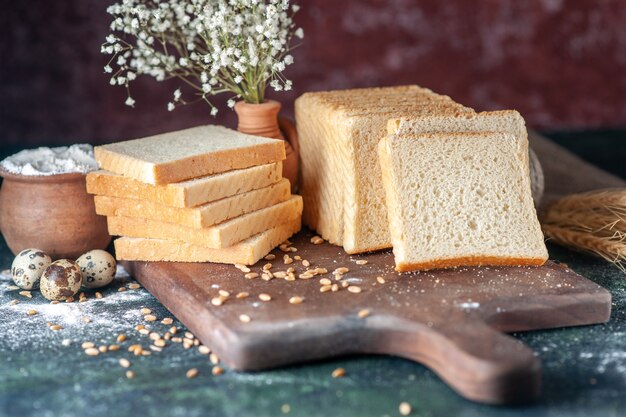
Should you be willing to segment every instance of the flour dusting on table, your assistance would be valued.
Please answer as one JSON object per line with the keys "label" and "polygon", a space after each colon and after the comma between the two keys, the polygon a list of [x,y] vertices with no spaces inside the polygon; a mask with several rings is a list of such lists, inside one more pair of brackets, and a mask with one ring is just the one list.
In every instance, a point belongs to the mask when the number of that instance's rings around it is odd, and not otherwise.
{"label": "flour dusting on table", "polygon": [[[117,287],[124,287],[134,281],[121,266],[118,266],[116,277],[110,286],[100,290],[105,295],[98,300],[95,296],[95,291],[85,291],[89,300],[85,302],[77,302],[52,304],[41,296],[38,290],[32,290],[33,297],[29,299],[18,294],[20,290],[11,290],[13,284],[9,270],[0,272],[0,291],[2,301],[0,305],[0,331],[9,349],[45,349],[52,345],[70,339],[65,344],[82,342],[89,335],[100,335],[111,343],[110,339],[117,333],[132,331],[133,326],[143,322],[141,314],[136,306],[150,303],[152,296],[144,289],[117,291]],[[60,325],[64,329],[55,332],[49,329],[47,323]],[[35,310],[38,314],[28,315],[28,310]],[[18,304],[11,305],[12,300],[19,300]],[[84,318],[90,319],[87,323]]]}
{"label": "flour dusting on table", "polygon": [[88,144],[75,144],[75,145],[51,148],[45,147],[41,147],[36,149],[24,150],[6,158],[0,162],[0,167],[11,173],[28,176],[46,176],[69,173],[86,173],[98,169],[97,163],[94,157],[93,147]]}

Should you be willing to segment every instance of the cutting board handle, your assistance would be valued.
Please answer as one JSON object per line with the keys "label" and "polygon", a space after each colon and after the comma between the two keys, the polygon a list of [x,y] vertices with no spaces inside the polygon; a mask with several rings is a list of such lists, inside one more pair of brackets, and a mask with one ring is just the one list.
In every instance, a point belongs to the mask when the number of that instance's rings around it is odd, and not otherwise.
{"label": "cutting board handle", "polygon": [[467,398],[480,402],[495,404],[525,403],[535,399],[540,395],[541,373],[540,362],[535,356],[532,350],[516,339],[494,329],[475,318],[472,320],[449,320],[438,325],[426,326],[421,323],[407,323],[406,319],[400,319],[401,323],[390,325],[389,321],[379,328],[380,332],[373,337],[386,340],[385,343],[376,343],[380,349],[376,352],[399,356],[422,363],[436,373],[457,392]]}

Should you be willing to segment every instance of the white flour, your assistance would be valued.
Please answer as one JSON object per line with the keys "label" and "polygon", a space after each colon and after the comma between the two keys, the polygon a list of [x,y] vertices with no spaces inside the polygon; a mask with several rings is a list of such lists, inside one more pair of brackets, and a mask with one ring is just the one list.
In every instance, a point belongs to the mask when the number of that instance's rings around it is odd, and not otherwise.
{"label": "white flour", "polygon": [[65,146],[52,148],[44,147],[28,150],[24,150],[6,158],[0,162],[0,166],[7,171],[14,174],[19,174],[27,176],[45,176],[69,173],[85,173],[99,169],[95,160],[92,146],[88,144],[76,144],[68,147]]}
{"label": "white flour", "polygon": [[[124,286],[133,281],[122,267],[118,266],[116,278],[111,286],[101,290],[104,294],[104,298],[96,299],[93,292],[89,292],[88,302],[80,302],[51,304],[42,298],[37,290],[32,290],[33,298],[29,299],[18,295],[19,290],[7,290],[13,284],[9,270],[0,272],[0,333],[4,339],[0,345],[4,344],[3,349],[44,349],[51,344],[56,344],[68,339],[73,343],[93,338],[92,342],[101,343],[106,341],[111,344],[118,333],[131,333],[136,324],[144,323],[139,308],[153,301],[152,297],[144,288],[120,292],[116,291],[118,286]],[[64,329],[59,332],[50,331],[46,323],[60,324]],[[33,316],[26,315],[29,310],[34,310],[38,313]],[[11,305],[10,300],[19,299],[19,304]],[[89,318],[89,322],[84,321],[85,317]]]}

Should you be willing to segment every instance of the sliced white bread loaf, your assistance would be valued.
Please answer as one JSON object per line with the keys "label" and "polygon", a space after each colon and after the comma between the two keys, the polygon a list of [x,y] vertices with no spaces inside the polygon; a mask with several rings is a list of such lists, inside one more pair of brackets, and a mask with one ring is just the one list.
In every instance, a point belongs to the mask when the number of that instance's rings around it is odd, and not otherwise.
{"label": "sliced white bread loaf", "polygon": [[150,261],[195,262],[207,262],[252,265],[268,254],[273,249],[300,230],[300,218],[290,222],[274,227],[227,248],[219,249],[213,249],[182,242],[170,240],[122,237],[115,240],[115,252],[117,260]]}
{"label": "sliced white bread loaf", "polygon": [[289,179],[281,179],[280,181],[269,186],[228,197],[196,207],[188,208],[171,207],[145,200],[138,199],[102,196],[95,195],[94,199],[96,211],[99,215],[143,218],[172,223],[193,228],[202,228],[209,227],[251,212],[280,203],[289,199],[291,195]]}
{"label": "sliced white bread loaf", "polygon": [[150,184],[162,184],[178,182],[217,173],[285,160],[285,149],[283,141],[248,135],[218,125],[205,125],[179,131],[166,133],[149,137],[104,145],[95,147],[95,157],[101,168],[119,174]]}
{"label": "sliced white bread loaf", "polygon": [[548,256],[532,199],[528,171],[528,140],[510,133],[440,133],[409,136],[390,135],[380,141],[378,148],[386,197],[387,213],[397,271],[404,271],[476,265],[542,265]]}
{"label": "sliced white bread loaf", "polygon": [[282,162],[277,162],[211,175],[176,183],[160,185],[147,184],[140,181],[104,170],[92,172],[87,175],[87,192],[92,194],[126,198],[142,199],[173,207],[193,207],[218,200],[241,193],[266,187],[279,181],[282,176]]}
{"label": "sliced white bread loaf", "polygon": [[292,195],[289,200],[229,220],[214,226],[199,229],[166,222],[142,218],[112,216],[107,218],[109,234],[120,236],[164,239],[189,243],[207,248],[213,248],[217,249],[231,246],[252,236],[286,222],[300,219],[302,211],[302,198],[298,195]]}
{"label": "sliced white bread loaf", "polygon": [[315,230],[331,243],[342,245],[348,253],[356,253],[391,247],[391,243],[386,218],[383,189],[376,148],[379,140],[386,134],[387,122],[390,118],[439,116],[452,117],[474,111],[452,101],[449,97],[436,94],[429,90],[415,86],[394,87],[307,93],[296,100],[296,114],[301,152],[301,188],[305,203],[303,222]]}

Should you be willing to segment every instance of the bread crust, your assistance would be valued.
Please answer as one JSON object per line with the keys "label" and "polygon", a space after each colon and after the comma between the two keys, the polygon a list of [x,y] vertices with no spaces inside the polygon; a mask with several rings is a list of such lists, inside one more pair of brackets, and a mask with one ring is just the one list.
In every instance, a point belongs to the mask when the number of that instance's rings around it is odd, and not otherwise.
{"label": "bread crust", "polygon": [[213,249],[182,242],[178,242],[160,239],[156,239],[121,237],[115,240],[116,256],[118,260],[147,261],[157,262],[161,261],[176,262],[205,262],[253,265],[266,255],[275,247],[300,230],[300,219],[293,221],[275,227],[262,233],[230,247],[219,249]]}
{"label": "bread crust", "polygon": [[186,208],[195,207],[243,193],[268,187],[280,181],[282,177],[282,162],[276,162],[228,172],[201,177],[178,183],[162,185],[154,185],[141,182],[133,178],[127,177],[104,170],[90,172],[86,177],[87,193],[120,198],[132,198],[146,200],[163,205],[180,208]]}
{"label": "bread crust", "polygon": [[267,187],[238,194],[205,204],[201,206],[186,208],[172,207],[147,200],[131,198],[115,197],[97,195],[93,197],[97,214],[107,216],[136,217],[177,224],[188,227],[198,229],[213,226],[231,219],[287,201],[291,197],[289,180],[283,179],[278,182]]}
{"label": "bread crust", "polygon": [[401,262],[396,265],[395,270],[398,272],[423,271],[437,269],[451,268],[463,266],[465,267],[482,266],[542,266],[547,260],[547,258],[532,258],[510,257],[475,256],[462,257],[447,259],[440,259],[427,262],[415,263],[407,263]]}
{"label": "bread crust", "polygon": [[135,217],[111,216],[107,217],[108,229],[110,235],[144,238],[160,239],[184,242],[206,248],[219,249],[231,246],[252,236],[269,229],[278,224],[295,221],[300,221],[302,210],[302,197],[294,194],[290,199],[272,206],[248,213],[213,226],[204,228],[192,228],[174,223],[143,218]]}

